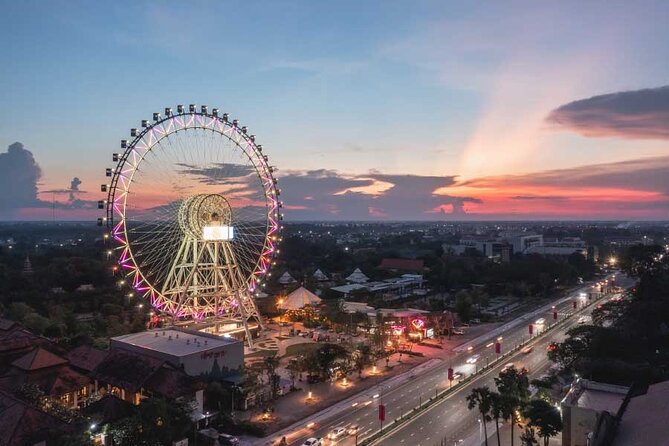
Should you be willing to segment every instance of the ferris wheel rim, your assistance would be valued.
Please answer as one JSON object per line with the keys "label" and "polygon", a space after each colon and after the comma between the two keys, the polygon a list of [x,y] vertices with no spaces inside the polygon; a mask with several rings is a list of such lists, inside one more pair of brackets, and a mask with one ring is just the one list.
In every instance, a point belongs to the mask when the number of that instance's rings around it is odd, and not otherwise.
{"label": "ferris wheel rim", "polygon": [[[282,217],[279,210],[282,206],[278,198],[277,181],[273,174],[273,167],[269,165],[268,157],[262,153],[262,146],[255,142],[255,136],[248,134],[247,127],[240,127],[237,120],[229,121],[227,113],[219,117],[216,108],[210,114],[204,105],[201,111],[194,110],[194,105],[190,105],[189,110],[183,110],[181,105],[177,114],[166,108],[164,118],[158,113],[153,114],[153,122],[146,120],[142,121],[142,129],[138,132],[136,128],[131,131],[132,141],[121,140],[122,154],[113,155],[118,158],[116,168],[112,169],[111,182],[107,185],[106,222],[109,236],[119,244],[116,249],[122,251],[118,260],[122,274],[126,277],[132,276],[131,287],[144,297],[148,297],[155,308],[160,310],[168,303],[165,297],[161,295],[159,288],[147,278],[145,273],[136,260],[128,232],[127,217],[128,195],[135,175],[145,157],[164,139],[179,132],[190,130],[213,131],[234,144],[248,159],[260,181],[265,197],[265,223],[264,240],[257,260],[248,278],[248,291],[253,293],[263,275],[267,274],[272,264],[272,259],[277,251],[275,244],[279,234]],[[144,150],[138,158],[139,150]],[[128,163],[131,169],[125,169]]]}

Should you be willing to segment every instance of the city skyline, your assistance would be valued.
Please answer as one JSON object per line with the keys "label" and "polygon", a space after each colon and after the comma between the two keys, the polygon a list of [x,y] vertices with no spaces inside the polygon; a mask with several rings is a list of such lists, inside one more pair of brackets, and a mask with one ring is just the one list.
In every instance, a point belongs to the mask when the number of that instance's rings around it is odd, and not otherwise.
{"label": "city skyline", "polygon": [[229,4],[198,2],[187,5],[120,2],[102,8],[74,2],[48,3],[6,4],[1,33],[7,43],[0,52],[12,64],[0,73],[2,108],[0,120],[0,172],[0,218],[8,220],[36,219],[59,220],[94,219],[105,167],[112,167],[111,153],[119,150],[119,141],[152,112],[179,103],[204,103],[228,112],[252,129],[277,167],[288,220],[592,219],[666,220],[668,201],[669,87],[665,86],[669,69],[662,62],[669,51],[666,26],[669,5],[652,1],[640,5],[566,2],[542,7],[521,2],[475,6],[426,2],[409,8],[405,2],[316,4],[260,2],[231,9]]}

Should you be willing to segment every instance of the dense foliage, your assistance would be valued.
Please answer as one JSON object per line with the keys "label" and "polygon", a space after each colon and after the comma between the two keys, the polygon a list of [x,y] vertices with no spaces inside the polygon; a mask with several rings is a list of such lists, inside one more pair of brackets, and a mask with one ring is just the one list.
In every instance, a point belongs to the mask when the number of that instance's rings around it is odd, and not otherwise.
{"label": "dense foliage", "polygon": [[563,368],[598,381],[623,384],[656,382],[669,378],[669,260],[660,246],[646,246],[638,245],[628,249],[621,260],[621,266],[624,271],[638,280],[636,287],[618,300],[612,300],[597,307],[593,313],[593,325],[577,327],[569,331],[565,341],[556,345],[556,349],[549,353],[550,358],[560,364]]}

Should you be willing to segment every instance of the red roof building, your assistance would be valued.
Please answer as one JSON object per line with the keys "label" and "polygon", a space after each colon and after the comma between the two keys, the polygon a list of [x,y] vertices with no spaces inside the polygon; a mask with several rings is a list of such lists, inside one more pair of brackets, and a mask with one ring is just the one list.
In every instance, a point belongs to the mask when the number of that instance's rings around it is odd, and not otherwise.
{"label": "red roof building", "polygon": [[90,386],[91,380],[71,367],[66,359],[55,354],[41,347],[38,347],[12,362],[11,366],[0,378],[0,389],[10,392],[14,392],[26,385],[35,385],[48,397],[61,402],[66,407],[74,409],[78,408],[84,400],[89,397],[91,390]]}
{"label": "red roof building", "polygon": [[395,271],[404,271],[417,272],[422,273],[424,268],[424,261],[420,259],[413,259],[391,258],[383,258],[381,263],[379,269]]}

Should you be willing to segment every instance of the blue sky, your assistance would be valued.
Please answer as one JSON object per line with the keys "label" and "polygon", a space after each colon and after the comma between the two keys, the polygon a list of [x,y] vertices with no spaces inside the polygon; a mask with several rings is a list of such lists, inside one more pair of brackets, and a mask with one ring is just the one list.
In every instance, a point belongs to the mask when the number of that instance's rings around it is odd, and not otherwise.
{"label": "blue sky", "polygon": [[[513,191],[504,191],[505,185],[476,189],[477,180],[512,175],[523,177],[523,187],[550,193],[534,184],[532,175],[563,168],[565,178],[580,167],[668,156],[666,139],[656,133],[587,132],[571,121],[567,126],[545,118],[564,104],[604,94],[662,87],[669,77],[669,5],[665,2],[412,2],[408,1],[330,2],[149,2],[3,1],[0,21],[2,67],[0,78],[0,148],[20,140],[39,166],[38,192],[67,187],[74,176],[82,179],[81,190],[93,197],[120,139],[152,112],[181,103],[209,104],[231,113],[255,132],[290,185],[293,176],[318,182],[321,168],[354,187],[363,184],[371,190],[355,192],[362,202],[420,194],[431,207],[402,214],[396,202],[387,203],[388,212],[359,214],[359,210],[376,206],[362,204],[349,214],[344,207],[334,216],[321,209],[300,209],[295,218],[435,217],[434,196],[445,196],[441,211],[474,218],[555,217],[564,203],[536,199],[508,214]],[[658,218],[658,204],[665,213],[665,192],[627,186],[636,199],[650,200],[647,208],[621,212],[622,202],[588,216],[585,202],[571,218],[601,217]],[[417,182],[385,182],[407,190],[381,197],[378,175],[415,175]],[[587,197],[618,195],[619,185],[595,184]],[[444,177],[447,188],[438,192],[426,177]],[[1,215],[17,218],[15,211],[35,204],[18,203]],[[568,182],[560,186],[563,196],[580,197],[583,191],[571,191]],[[329,201],[339,191],[323,190],[319,200]],[[293,195],[285,200],[304,207],[303,197]]]}

